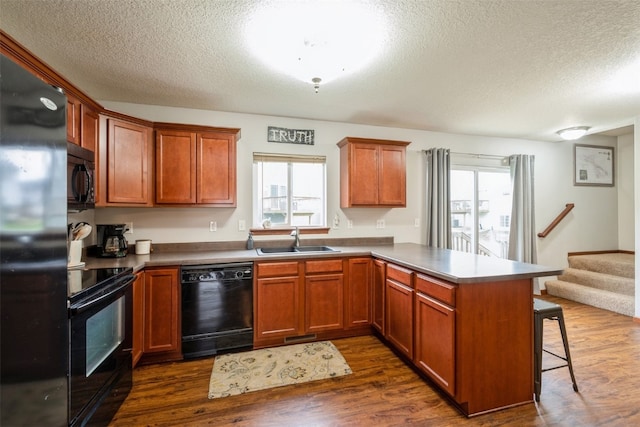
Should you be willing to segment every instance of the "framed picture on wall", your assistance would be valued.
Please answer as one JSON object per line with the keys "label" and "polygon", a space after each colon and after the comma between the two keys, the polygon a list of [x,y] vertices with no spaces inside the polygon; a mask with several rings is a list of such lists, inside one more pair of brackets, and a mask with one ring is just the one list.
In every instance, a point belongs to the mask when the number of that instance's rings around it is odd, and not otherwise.
{"label": "framed picture on wall", "polygon": [[579,186],[614,186],[614,147],[574,144],[574,185]]}

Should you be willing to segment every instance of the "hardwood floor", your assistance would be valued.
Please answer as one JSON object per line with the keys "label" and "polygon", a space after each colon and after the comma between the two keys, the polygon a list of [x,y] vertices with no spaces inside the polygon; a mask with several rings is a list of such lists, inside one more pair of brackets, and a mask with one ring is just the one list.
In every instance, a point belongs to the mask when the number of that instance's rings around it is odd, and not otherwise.
{"label": "hardwood floor", "polygon": [[[134,388],[110,425],[115,426],[227,426],[400,426],[404,425],[431,426],[481,425],[488,426],[621,426],[640,425],[640,325],[628,317],[551,296],[544,296],[549,300],[562,304],[579,393],[573,391],[568,368],[543,372],[541,401],[466,419],[442,396],[374,336],[333,340],[353,370],[352,375],[331,379],[255,392],[226,398],[209,400],[207,394],[213,358],[166,364],[139,367],[134,370]],[[556,322],[545,321],[545,347],[562,354],[561,340]],[[550,367],[556,362],[553,357],[545,354],[543,364]]]}

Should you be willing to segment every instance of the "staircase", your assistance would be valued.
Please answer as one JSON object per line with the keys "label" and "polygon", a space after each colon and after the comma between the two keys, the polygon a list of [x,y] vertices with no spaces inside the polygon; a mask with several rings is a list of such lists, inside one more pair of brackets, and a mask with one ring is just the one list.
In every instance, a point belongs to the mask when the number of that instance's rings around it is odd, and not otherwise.
{"label": "staircase", "polygon": [[569,267],[555,280],[546,281],[545,286],[548,294],[564,298],[629,316],[634,316],[635,274],[635,255],[624,253],[606,253],[602,254],[572,255],[568,257]]}

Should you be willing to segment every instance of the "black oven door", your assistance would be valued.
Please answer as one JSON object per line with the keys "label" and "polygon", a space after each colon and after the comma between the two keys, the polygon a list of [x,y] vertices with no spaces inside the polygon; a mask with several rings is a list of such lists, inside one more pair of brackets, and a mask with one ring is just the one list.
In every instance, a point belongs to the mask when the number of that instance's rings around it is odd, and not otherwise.
{"label": "black oven door", "polygon": [[130,391],[132,383],[131,365],[132,329],[132,286],[133,276],[129,275],[107,289],[71,304],[70,311],[71,338],[70,343],[70,377],[69,424],[73,426],[96,425],[106,425]]}

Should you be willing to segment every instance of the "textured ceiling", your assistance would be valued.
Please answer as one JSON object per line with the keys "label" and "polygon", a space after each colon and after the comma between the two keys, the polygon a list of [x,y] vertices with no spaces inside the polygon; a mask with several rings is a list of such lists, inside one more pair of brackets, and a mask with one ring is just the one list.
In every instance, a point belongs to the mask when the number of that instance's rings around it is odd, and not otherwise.
{"label": "textured ceiling", "polygon": [[0,0],[0,27],[94,99],[259,114],[458,133],[555,141],[557,129],[581,125],[592,126],[592,132],[608,131],[633,123],[633,118],[640,115],[640,0],[573,0],[503,1],[485,0],[389,0],[369,1],[386,17],[390,29],[383,54],[366,69],[326,84],[317,95],[311,85],[273,71],[251,56],[242,34],[252,12],[266,0]]}

